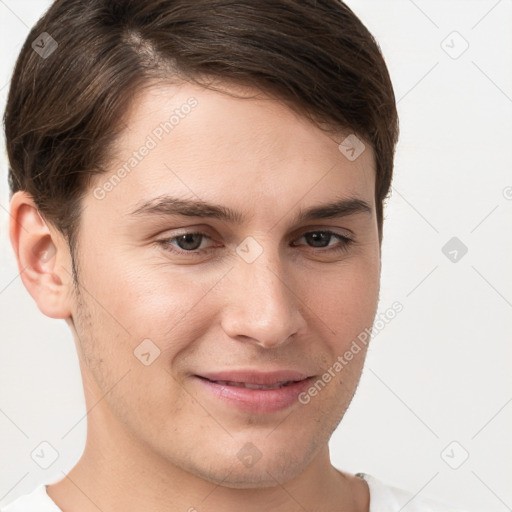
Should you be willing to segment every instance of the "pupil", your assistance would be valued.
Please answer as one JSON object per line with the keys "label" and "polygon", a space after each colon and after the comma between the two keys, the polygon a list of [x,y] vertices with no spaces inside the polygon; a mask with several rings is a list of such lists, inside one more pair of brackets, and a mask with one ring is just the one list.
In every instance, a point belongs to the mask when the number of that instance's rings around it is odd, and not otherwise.
{"label": "pupil", "polygon": [[[329,233],[319,232],[318,233],[314,233],[307,235],[310,239],[312,239],[314,246],[319,247],[324,247],[327,245],[322,245],[322,241],[324,242],[328,242],[331,235]],[[315,245],[319,240],[321,245]]]}
{"label": "pupil", "polygon": [[[188,250],[196,250],[200,245],[200,241],[201,241],[200,237],[203,235],[196,234],[190,233],[192,234],[186,234],[181,236],[178,240],[179,245],[181,249]],[[199,241],[199,243],[194,244],[193,240],[196,236]],[[192,247],[189,245],[192,244]]]}

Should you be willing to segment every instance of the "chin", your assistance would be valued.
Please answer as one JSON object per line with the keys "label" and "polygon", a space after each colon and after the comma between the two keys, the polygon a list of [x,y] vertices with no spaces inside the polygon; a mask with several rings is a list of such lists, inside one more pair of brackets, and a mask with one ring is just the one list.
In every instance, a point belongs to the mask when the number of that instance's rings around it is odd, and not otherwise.
{"label": "chin", "polygon": [[217,471],[213,470],[208,473],[201,472],[196,475],[217,485],[229,488],[238,489],[250,489],[275,487],[281,484],[285,483],[299,475],[304,469],[302,465],[292,466],[289,465],[284,467],[282,464],[277,464],[272,461],[268,461],[264,464],[261,459],[253,467],[247,468],[235,463],[229,468],[221,468]]}
{"label": "chin", "polygon": [[[255,439],[255,444],[247,440],[240,449],[238,441],[236,451],[229,449],[223,455],[217,452],[210,455],[210,466],[205,466],[206,457],[198,460],[198,464],[187,469],[197,476],[214,484],[229,488],[242,489],[273,487],[283,484],[299,476],[317,455],[318,447],[312,442],[308,448],[306,443],[298,444],[294,442],[287,445],[270,443],[261,439],[259,443]],[[256,443],[261,449],[256,448]]]}

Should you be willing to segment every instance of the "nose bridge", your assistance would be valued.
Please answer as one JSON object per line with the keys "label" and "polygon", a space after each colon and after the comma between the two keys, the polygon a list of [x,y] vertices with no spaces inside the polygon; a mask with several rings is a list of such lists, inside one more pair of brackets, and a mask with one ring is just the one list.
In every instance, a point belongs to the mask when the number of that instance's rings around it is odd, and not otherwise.
{"label": "nose bridge", "polygon": [[264,347],[273,347],[285,343],[302,328],[305,322],[301,312],[300,301],[293,290],[291,283],[287,282],[286,273],[279,256],[279,250],[270,239],[258,242],[250,237],[237,248],[237,256],[235,260],[235,267],[230,273],[228,296],[229,305],[223,320],[224,330],[232,337],[245,337]]}

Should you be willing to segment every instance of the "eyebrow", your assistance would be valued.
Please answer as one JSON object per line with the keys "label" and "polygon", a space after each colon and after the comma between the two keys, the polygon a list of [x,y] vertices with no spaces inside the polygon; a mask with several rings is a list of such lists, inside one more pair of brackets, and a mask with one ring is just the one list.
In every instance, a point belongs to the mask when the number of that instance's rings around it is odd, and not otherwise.
{"label": "eyebrow", "polygon": [[[247,220],[246,216],[240,212],[225,206],[206,202],[199,200],[187,200],[165,195],[145,201],[128,214],[131,217],[172,216],[186,216],[216,219],[230,223],[239,224]],[[366,201],[353,197],[346,197],[324,204],[315,206],[305,209],[300,209],[294,219],[293,223],[299,223],[319,219],[340,218],[359,213],[372,214],[372,208]]]}

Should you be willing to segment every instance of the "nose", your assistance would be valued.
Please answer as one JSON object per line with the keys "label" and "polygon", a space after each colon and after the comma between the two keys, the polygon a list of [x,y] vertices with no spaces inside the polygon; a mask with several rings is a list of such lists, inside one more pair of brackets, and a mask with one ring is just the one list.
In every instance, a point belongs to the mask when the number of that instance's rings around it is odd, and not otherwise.
{"label": "nose", "polygon": [[305,307],[303,299],[290,277],[284,271],[278,255],[271,255],[269,249],[265,249],[261,255],[253,262],[249,263],[240,258],[236,260],[235,267],[229,272],[227,287],[225,288],[226,302],[223,310],[222,325],[225,333],[234,339],[249,340],[264,348],[274,348],[291,342],[293,336],[299,333],[305,328],[306,322],[302,312]]}

